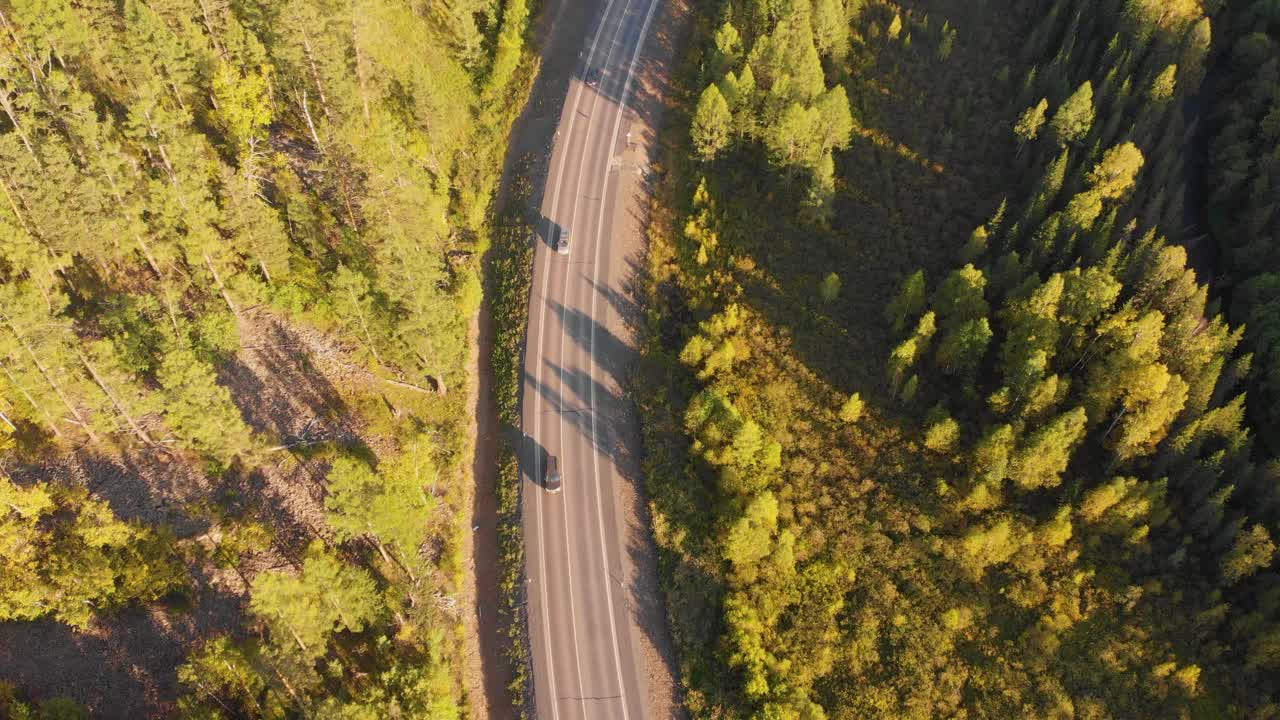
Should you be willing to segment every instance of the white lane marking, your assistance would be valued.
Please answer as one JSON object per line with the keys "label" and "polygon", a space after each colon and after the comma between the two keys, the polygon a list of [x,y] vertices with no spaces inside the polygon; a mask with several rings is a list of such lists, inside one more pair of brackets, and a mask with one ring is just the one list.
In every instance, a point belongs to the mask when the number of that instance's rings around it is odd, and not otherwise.
{"label": "white lane marking", "polygon": [[[592,382],[590,386],[591,428],[593,455],[597,525],[602,549],[601,556],[616,674],[624,720],[628,719],[626,688],[622,673],[621,662],[608,565],[608,547],[604,528],[600,486],[599,452],[597,448],[597,420],[596,383]],[[632,55],[620,97],[620,103],[608,149],[609,160],[617,143],[623,117],[626,111],[627,101],[635,65],[643,47],[649,25],[657,5],[656,0],[651,0]],[[599,295],[600,239],[597,239],[592,276],[592,288],[590,308],[591,323],[589,347],[593,366],[597,366],[595,347],[597,322],[595,322],[597,299]],[[603,235],[604,216],[610,172],[606,162],[604,183],[602,189],[596,228]]]}
{"label": "white lane marking", "polygon": [[[554,656],[549,620],[545,546],[543,520],[543,494],[535,481],[540,573],[543,581],[539,589],[544,640],[547,654],[547,666],[553,720],[559,720],[559,695],[555,679]],[[566,136],[565,155],[562,156],[552,197],[552,204],[549,209],[553,215],[558,202],[560,181],[562,180],[573,129],[582,95],[581,84],[577,84]],[[544,266],[541,301],[543,308],[539,324],[537,348],[541,357],[546,320],[548,313],[545,301],[549,284],[550,265],[551,259],[544,247]],[[538,361],[534,367],[534,438],[540,438],[541,412],[536,412],[542,400],[541,379],[543,362]],[[615,0],[608,0],[588,53],[587,62],[589,66],[593,58],[607,19]],[[570,571],[570,609],[574,635],[575,659],[577,664],[576,622],[572,599],[572,575]],[[554,223],[548,215],[546,237],[550,238]],[[579,668],[579,697],[583,696],[581,689],[581,672]],[[538,457],[534,463],[535,475],[539,468]]]}
{"label": "white lane marking", "polygon": [[[566,562],[569,574],[569,588],[575,664],[577,668],[580,704],[584,718],[590,720],[585,707],[587,695],[583,688],[583,675],[581,669],[572,578],[572,548],[569,530],[568,493],[562,491],[563,501],[562,525],[565,542]],[[581,153],[579,157],[577,178],[568,216],[568,226],[573,229],[576,225],[578,202],[582,195],[582,181],[586,159],[590,157],[592,135],[594,127],[593,119],[602,94],[597,90],[593,93]],[[570,273],[566,270],[562,288],[560,348],[559,355],[563,364],[567,366],[565,350],[566,339],[569,333],[567,320],[568,310],[568,292]],[[609,65],[612,60],[624,27],[631,0],[626,0],[618,23],[610,41],[608,50],[605,54],[604,65]],[[565,413],[560,412],[557,418],[560,442],[560,455],[564,458]],[[552,213],[558,209],[559,193],[565,167],[562,163],[553,198]],[[560,384],[562,405],[564,396],[564,374],[566,367],[562,366]],[[609,12],[608,7],[600,22],[602,30],[609,18]],[[572,127],[566,142],[572,142]],[[588,69],[593,58],[589,56],[587,61]],[[575,120],[579,109],[575,103]],[[612,624],[612,609],[608,609]],[[624,710],[624,720],[628,720]],[[594,453],[594,437],[592,447]]]}

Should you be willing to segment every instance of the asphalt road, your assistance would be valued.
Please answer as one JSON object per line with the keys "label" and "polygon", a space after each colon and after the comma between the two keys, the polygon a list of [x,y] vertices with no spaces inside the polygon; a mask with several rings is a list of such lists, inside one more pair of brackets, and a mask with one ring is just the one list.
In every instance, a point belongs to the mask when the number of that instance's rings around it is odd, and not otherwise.
{"label": "asphalt road", "polygon": [[[624,296],[625,250],[612,241],[626,193],[635,192],[634,181],[619,181],[623,173],[634,175],[643,167],[627,133],[635,119],[628,107],[658,0],[607,0],[600,17],[583,40],[581,59],[562,108],[543,195],[526,342],[522,429],[526,437],[522,459],[529,632],[532,650],[536,715],[541,720],[642,720],[649,717],[644,668],[633,587],[628,581],[627,543],[620,528],[615,492],[620,479],[617,414],[626,411],[619,390],[619,369],[630,352],[610,329],[617,324],[616,298]],[[547,455],[558,456],[564,483],[561,492],[549,494],[541,484]],[[551,245],[565,227],[571,230],[571,255],[557,255]]]}

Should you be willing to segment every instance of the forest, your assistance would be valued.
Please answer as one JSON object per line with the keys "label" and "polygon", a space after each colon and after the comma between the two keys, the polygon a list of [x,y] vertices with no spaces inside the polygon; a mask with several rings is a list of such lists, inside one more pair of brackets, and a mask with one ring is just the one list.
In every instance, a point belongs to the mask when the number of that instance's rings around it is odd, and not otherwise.
{"label": "forest", "polygon": [[527,94],[537,63],[526,42],[530,9],[524,0],[454,0],[438,3],[377,0],[0,0],[0,572],[0,715],[13,718],[146,717],[223,718],[457,718],[469,715],[463,618],[464,538],[469,531],[472,321],[482,300],[481,257],[489,246],[507,133]]}
{"label": "forest", "polygon": [[693,718],[795,720],[890,718],[1280,718],[1280,463],[1276,455],[1280,400],[1280,210],[1280,5],[1266,0],[721,0],[702,7],[680,78],[680,107],[669,124],[650,234],[644,356],[632,385],[643,418],[646,472],[668,613],[688,709]]}

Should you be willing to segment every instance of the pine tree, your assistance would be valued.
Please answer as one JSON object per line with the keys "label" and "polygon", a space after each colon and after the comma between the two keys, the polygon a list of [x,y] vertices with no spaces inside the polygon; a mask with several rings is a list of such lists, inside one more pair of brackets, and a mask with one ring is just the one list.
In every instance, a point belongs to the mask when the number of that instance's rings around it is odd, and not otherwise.
{"label": "pine tree", "polygon": [[438,498],[428,492],[428,486],[438,483],[429,436],[421,435],[407,443],[401,455],[377,473],[357,458],[343,457],[335,463],[329,476],[329,493],[325,501],[329,522],[342,538],[370,536],[386,558],[389,552],[413,574],[420,564],[417,550],[427,538],[427,532],[439,506]]}
{"label": "pine tree", "polygon": [[836,273],[832,272],[827,274],[818,285],[818,295],[824,302],[829,303],[834,302],[839,296],[841,288],[841,281],[839,277]]}
{"label": "pine tree", "polygon": [[770,152],[771,159],[776,165],[792,170],[810,168],[816,166],[822,154],[821,117],[815,108],[807,108],[797,102],[789,105],[781,113],[777,122],[765,130],[765,144]]}
{"label": "pine tree", "polygon": [[886,317],[892,324],[894,334],[899,333],[925,309],[927,301],[927,288],[924,274],[922,270],[918,270],[904,280],[897,294],[886,307]]}
{"label": "pine tree", "polygon": [[0,620],[32,620],[47,616],[79,628],[87,628],[97,612],[117,608],[130,602],[154,600],[184,583],[186,571],[169,546],[169,540],[137,524],[120,521],[103,501],[90,497],[84,488],[56,486],[42,483],[22,488],[0,473],[0,547],[6,548],[0,567]]}
{"label": "pine tree", "polygon": [[814,0],[811,18],[815,45],[820,54],[828,58],[837,66],[843,64],[849,51],[849,39],[848,24],[840,0]]}
{"label": "pine tree", "polygon": [[903,23],[899,13],[895,13],[887,29],[887,35],[890,40],[897,40],[901,34],[903,27]]}
{"label": "pine tree", "polygon": [[284,643],[291,639],[303,653],[312,658],[318,657],[325,652],[328,639],[337,630],[359,632],[381,615],[383,608],[372,579],[365,570],[347,565],[316,543],[308,550],[300,575],[279,571],[263,572],[254,579],[249,607],[252,612],[267,624],[277,642]]}
{"label": "pine tree", "polygon": [[371,285],[366,275],[340,264],[332,280],[334,310],[338,318],[344,321],[350,333],[360,339],[378,366],[384,364],[377,350],[382,341],[375,339],[373,333],[375,309]]}
{"label": "pine tree", "polygon": [[1093,90],[1091,83],[1086,80],[1055,112],[1049,124],[1059,145],[1063,147],[1077,143],[1089,133],[1095,117]]}
{"label": "pine tree", "polygon": [[715,32],[713,37],[715,50],[712,62],[712,75],[719,75],[729,72],[741,62],[743,49],[741,36],[738,30],[730,21],[726,20]]}
{"label": "pine tree", "polygon": [[193,691],[182,699],[179,706],[185,712],[194,713],[202,701],[226,706],[231,703],[242,708],[247,714],[263,717],[273,717],[286,715],[292,703],[285,693],[276,689],[265,674],[267,670],[254,645],[243,645],[233,642],[227,635],[211,639],[189,656],[177,673],[178,680]]}
{"label": "pine tree", "polygon": [[813,107],[816,112],[816,129],[819,145],[825,153],[848,148],[854,126],[848,97],[843,85],[836,85],[825,92],[816,99]]}
{"label": "pine tree", "polygon": [[960,375],[970,375],[976,372],[985,354],[993,335],[988,319],[983,317],[965,322],[943,336],[936,352],[936,361],[945,373]]}
{"label": "pine tree", "polygon": [[986,317],[989,312],[989,307],[985,299],[986,278],[984,272],[971,265],[967,265],[954,271],[941,283],[931,299],[931,304],[938,312],[941,326],[945,329],[954,329],[966,323]]}
{"label": "pine tree", "polygon": [[250,431],[232,400],[230,392],[218,384],[213,368],[189,348],[175,348],[166,353],[157,375],[165,401],[165,423],[185,446],[225,462],[250,449],[253,443]]}
{"label": "pine tree", "polygon": [[1259,524],[1255,524],[1246,532],[1237,537],[1234,545],[1223,560],[1223,578],[1229,584],[1235,584],[1270,565],[1275,555],[1276,547],[1267,529]]}
{"label": "pine tree", "polygon": [[855,392],[842,404],[839,412],[839,416],[841,420],[847,423],[856,423],[861,417],[864,411],[864,402],[860,394]]}
{"label": "pine tree", "polygon": [[106,399],[79,370],[80,365],[73,348],[76,341],[70,323],[62,314],[67,302],[66,296],[56,291],[41,292],[28,281],[18,281],[0,285],[0,357],[5,358],[4,371],[29,406],[31,417],[41,419],[55,435],[61,435],[62,429],[58,419],[64,412],[68,422],[82,431],[93,441],[100,439],[94,421],[98,415],[92,411],[104,409]]}
{"label": "pine tree", "polygon": [[727,147],[730,141],[733,121],[727,102],[716,85],[711,83],[703,92],[696,109],[692,128],[692,139],[699,156],[705,161],[709,161]]}
{"label": "pine tree", "polygon": [[1042,98],[1039,103],[1023,112],[1013,126],[1013,131],[1018,140],[1020,147],[1030,143],[1038,137],[1040,130],[1046,121],[1046,115],[1048,108],[1048,102],[1047,98]]}
{"label": "pine tree", "polygon": [[1009,477],[1022,488],[1029,490],[1057,486],[1061,481],[1061,475],[1067,468],[1073,451],[1083,438],[1086,424],[1086,414],[1084,408],[1076,408],[1060,415],[1030,435],[1014,455],[1010,467]]}
{"label": "pine tree", "polygon": [[1177,65],[1170,64],[1153,80],[1148,92],[1148,98],[1157,103],[1165,103],[1173,97],[1177,84]]}

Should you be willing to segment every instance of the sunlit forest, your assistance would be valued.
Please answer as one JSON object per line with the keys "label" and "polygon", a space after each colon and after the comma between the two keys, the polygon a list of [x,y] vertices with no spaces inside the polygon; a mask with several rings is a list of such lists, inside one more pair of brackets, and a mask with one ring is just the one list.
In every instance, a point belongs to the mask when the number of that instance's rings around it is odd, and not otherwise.
{"label": "sunlit forest", "polygon": [[445,4],[372,0],[0,0],[0,544],[0,715],[7,717],[362,718],[463,716],[468,691],[462,636],[463,539],[470,510],[467,365],[474,348],[470,326],[481,300],[480,257],[486,248],[508,130],[534,76],[525,42],[529,11],[523,0],[456,0]]}
{"label": "sunlit forest", "polygon": [[1280,586],[1275,545],[1280,529],[1280,404],[1280,213],[1280,6],[1265,0],[722,0],[703,7],[682,74],[680,110],[670,123],[650,240],[645,358],[633,386],[644,420],[647,474],[669,616],[689,711],[696,718],[795,720],[890,718],[1280,718]]}
{"label": "sunlit forest", "polygon": [[[644,469],[667,616],[687,713],[706,720],[1207,719],[1280,720],[1280,4],[1273,0],[712,0],[696,4],[655,163],[646,263],[639,269],[641,360],[628,384],[644,432]],[[508,208],[495,208],[510,133],[539,68],[527,0],[0,0],[0,716],[36,720],[97,717],[463,719],[482,683],[469,668],[467,536],[472,531],[474,367],[491,361],[499,423],[519,425],[521,347],[529,288],[534,159],[517,161]],[[497,472],[503,634],[521,656],[520,475],[514,449],[502,447]],[[487,288],[496,336],[493,358],[479,358],[475,322]],[[518,706],[528,695],[529,671],[517,658],[508,689]]]}

